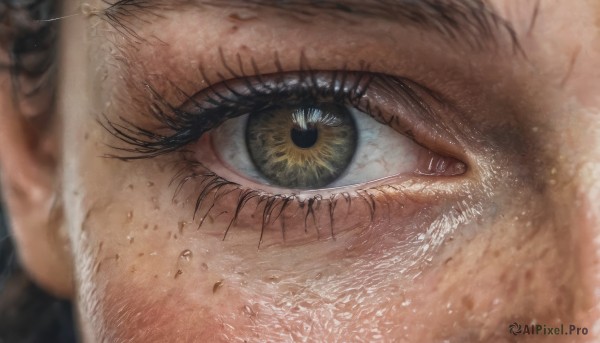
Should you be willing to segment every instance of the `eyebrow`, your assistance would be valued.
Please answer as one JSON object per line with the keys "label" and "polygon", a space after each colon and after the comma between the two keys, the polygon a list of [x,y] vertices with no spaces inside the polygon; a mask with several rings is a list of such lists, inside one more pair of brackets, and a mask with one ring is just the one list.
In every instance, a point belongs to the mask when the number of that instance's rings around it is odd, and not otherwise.
{"label": "eyebrow", "polygon": [[121,33],[137,36],[132,26],[132,22],[144,14],[152,14],[158,16],[164,11],[177,10],[186,5],[205,5],[218,7],[259,9],[268,8],[289,13],[297,16],[310,18],[322,14],[329,14],[335,17],[347,16],[377,18],[413,26],[420,29],[434,31],[451,40],[464,43],[473,48],[480,49],[498,46],[499,37],[507,38],[514,51],[522,53],[517,34],[510,22],[501,16],[483,0],[337,0],[186,0],[120,0],[114,1],[104,0],[108,5],[101,16]]}

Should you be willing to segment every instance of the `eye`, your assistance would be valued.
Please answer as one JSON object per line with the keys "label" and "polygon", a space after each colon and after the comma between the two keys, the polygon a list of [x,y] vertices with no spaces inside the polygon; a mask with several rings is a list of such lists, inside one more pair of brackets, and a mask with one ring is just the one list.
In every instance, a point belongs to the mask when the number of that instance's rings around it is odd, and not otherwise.
{"label": "eye", "polygon": [[[436,193],[430,189],[423,191],[427,185],[437,185],[449,178],[466,173],[467,165],[456,158],[458,142],[443,124],[445,119],[441,117],[445,104],[438,106],[429,94],[411,81],[380,74],[340,71],[305,71],[238,77],[212,84],[194,95],[183,94],[182,106],[173,106],[151,89],[154,101],[151,107],[152,119],[158,121],[160,127],[146,128],[127,122],[123,125],[107,120],[105,128],[128,146],[115,148],[130,155],[111,155],[124,160],[151,158],[176,152],[182,153],[180,160],[185,163],[172,180],[177,182],[175,197],[186,203],[193,203],[194,214],[192,218],[200,227],[205,219],[216,216],[210,228],[222,232],[224,240],[232,227],[260,228],[259,246],[268,227],[278,221],[285,242],[294,231],[294,240],[303,241],[310,220],[315,228],[317,239],[321,236],[321,223],[329,223],[330,236],[334,238],[334,227],[345,230],[355,227],[368,227],[381,209],[400,217],[415,214],[426,199],[434,199]],[[255,217],[256,208],[262,211],[262,216]],[[440,187],[440,193],[450,188]]]}
{"label": "eye", "polygon": [[[365,101],[367,96],[375,96],[367,91],[359,98],[343,93],[297,95],[303,90],[301,82],[294,81],[292,87],[278,93],[265,104],[260,100],[261,106],[257,110],[229,119],[207,132],[207,137],[194,147],[195,159],[202,162],[205,166],[228,180],[247,186],[261,188],[270,192],[287,193],[281,190],[313,190],[370,184],[392,177],[412,175],[451,176],[465,172],[464,163],[450,157],[445,157],[417,143],[404,132],[398,132],[388,123],[381,122],[385,115],[372,110],[375,101]],[[322,74],[320,82],[313,79],[311,83],[330,89],[328,81],[348,93],[354,92],[351,88],[336,83],[332,78]],[[245,85],[241,89],[235,88],[235,81],[228,81],[227,92],[243,94]],[[294,75],[288,75],[288,87]],[[204,101],[195,99],[195,105]],[[397,125],[399,129],[410,124]],[[397,114],[392,114],[398,124]]]}
{"label": "eye", "polygon": [[293,189],[315,189],[327,187],[339,187],[363,183],[395,175],[417,172],[419,165],[419,157],[425,156],[428,151],[409,138],[400,134],[387,125],[378,122],[365,113],[349,106],[328,103],[320,104],[276,107],[260,113],[255,113],[230,120],[211,132],[212,145],[217,155],[228,169],[258,183]]}

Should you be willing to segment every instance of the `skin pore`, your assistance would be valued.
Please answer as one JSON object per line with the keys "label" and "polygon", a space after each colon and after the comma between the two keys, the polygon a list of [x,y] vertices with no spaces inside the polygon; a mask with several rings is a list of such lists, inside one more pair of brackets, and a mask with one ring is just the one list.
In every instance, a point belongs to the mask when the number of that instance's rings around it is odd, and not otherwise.
{"label": "skin pore", "polygon": [[[600,59],[599,10],[593,1],[489,1],[479,17],[487,26],[466,15],[470,29],[455,31],[420,20],[410,21],[379,1],[345,4],[354,11],[321,8],[299,1],[288,7],[259,2],[220,1],[126,2],[114,8],[99,0],[83,4],[74,0],[62,4],[63,15],[84,12],[61,22],[58,67],[60,74],[51,151],[57,161],[47,173],[27,175],[38,162],[16,161],[15,152],[0,151],[12,226],[25,264],[40,284],[75,301],[84,342],[156,342],[373,341],[430,342],[594,341],[598,339],[598,224],[600,191],[600,72],[594,63]],[[222,90],[249,75],[257,82],[303,71],[320,71],[324,81],[334,70],[384,75],[371,83],[364,96],[382,113],[400,118],[395,130],[406,132],[425,150],[464,163],[463,173],[436,175],[396,175],[382,164],[388,178],[332,190],[294,191],[299,196],[288,203],[268,196],[291,194],[289,190],[262,184],[223,164],[209,133],[178,149],[150,158],[133,159],[141,146],[128,144],[126,131],[153,143],[152,135],[140,135],[135,126],[168,136],[152,114],[153,105],[196,105],[210,87]],[[28,219],[27,200],[54,208],[50,258],[39,252],[30,228],[44,219]],[[587,327],[589,334],[576,336],[512,336],[507,327],[512,323]],[[235,184],[207,190],[206,169]],[[23,199],[13,195],[30,179],[40,179],[37,193],[24,191]],[[403,79],[422,104],[408,101],[404,84],[387,82],[387,75]],[[390,160],[397,149],[382,142],[380,161]],[[238,207],[247,188],[266,190],[250,198]],[[197,199],[204,190],[208,194],[196,209]],[[3,98],[1,105],[7,109],[12,102]],[[19,145],[5,137],[6,145]]]}

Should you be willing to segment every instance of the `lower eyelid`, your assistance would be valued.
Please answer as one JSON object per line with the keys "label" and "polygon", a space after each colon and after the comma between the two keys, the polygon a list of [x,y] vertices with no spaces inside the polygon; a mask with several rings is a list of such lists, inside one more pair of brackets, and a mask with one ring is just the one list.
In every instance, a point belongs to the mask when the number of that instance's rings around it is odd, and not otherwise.
{"label": "lower eyelid", "polygon": [[[472,186],[467,179],[452,183],[429,177],[417,177],[401,180],[381,180],[381,183],[368,189],[340,190],[332,192],[328,195],[309,192],[298,195],[285,195],[269,194],[232,183],[216,175],[198,163],[190,162],[188,171],[179,175],[178,179],[174,180],[178,185],[175,197],[179,203],[196,204],[193,220],[205,234],[220,236],[227,240],[228,235],[243,232],[261,237],[259,245],[269,236],[270,244],[301,244],[315,240],[327,239],[351,230],[367,230],[381,220],[400,222],[404,222],[407,226],[394,226],[402,236],[414,234],[424,219],[420,217],[423,211],[437,204],[454,202],[470,194],[469,190]],[[380,229],[390,228],[388,224]]]}

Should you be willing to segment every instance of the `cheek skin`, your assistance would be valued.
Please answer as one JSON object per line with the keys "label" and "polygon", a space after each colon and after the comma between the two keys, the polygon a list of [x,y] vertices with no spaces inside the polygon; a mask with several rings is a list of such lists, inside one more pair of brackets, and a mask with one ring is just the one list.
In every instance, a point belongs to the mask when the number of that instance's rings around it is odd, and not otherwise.
{"label": "cheek skin", "polygon": [[[579,286],[573,259],[571,240],[567,227],[557,226],[544,208],[544,196],[527,191],[495,205],[499,217],[487,212],[458,226],[455,235],[429,258],[413,261],[419,267],[407,273],[411,256],[401,252],[410,249],[402,245],[402,237],[388,234],[370,248],[356,239],[356,232],[348,231],[336,240],[284,247],[271,244],[257,250],[257,232],[235,232],[224,242],[211,232],[218,227],[216,219],[200,229],[186,221],[192,211],[184,201],[173,205],[170,168],[156,162],[142,162],[142,166],[97,158],[102,131],[89,122],[76,130],[89,133],[89,140],[77,146],[78,169],[71,173],[81,175],[64,186],[72,190],[66,198],[76,212],[70,225],[77,258],[78,305],[90,340],[157,342],[176,338],[185,341],[266,341],[356,338],[371,340],[402,337],[410,341],[429,341],[500,340],[506,338],[506,322],[535,318],[544,323],[569,322],[580,301],[575,291]],[[387,223],[380,223],[381,232],[395,232]],[[424,323],[436,323],[434,328]]]}

